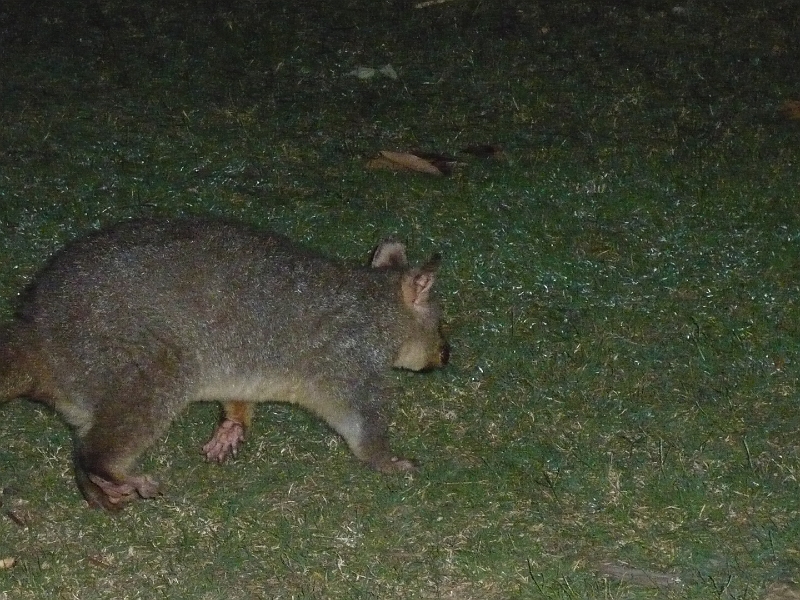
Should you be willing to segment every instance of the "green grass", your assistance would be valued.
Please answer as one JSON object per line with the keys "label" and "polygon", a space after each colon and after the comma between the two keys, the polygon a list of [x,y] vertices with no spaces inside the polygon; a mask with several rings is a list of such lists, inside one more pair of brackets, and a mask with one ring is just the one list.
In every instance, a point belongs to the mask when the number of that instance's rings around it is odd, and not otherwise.
{"label": "green grass", "polygon": [[[797,393],[800,359],[800,168],[796,159],[800,125],[778,115],[781,102],[797,98],[799,16],[793,3],[618,3],[455,0],[421,10],[406,2],[315,2],[33,1],[0,6],[0,316],[10,318],[15,295],[62,243],[105,223],[142,215],[220,215],[279,230],[332,255],[362,261],[379,238],[397,233],[419,261],[439,250],[446,257],[440,286],[453,348],[453,365],[431,376],[396,374],[400,392],[393,430],[397,451],[419,458],[423,470],[411,477],[384,477],[357,466],[340,439],[309,415],[281,406],[262,406],[243,453],[226,467],[205,464],[198,452],[218,417],[214,405],[194,405],[144,458],[142,467],[165,482],[165,497],[129,506],[118,519],[86,508],[72,480],[70,433],[54,415],[21,401],[0,407],[0,559],[15,558],[16,566],[0,570],[0,598],[653,598],[781,599],[777,584],[796,585],[800,564],[800,418]],[[499,143],[503,157],[470,160],[447,179],[367,170],[365,161],[380,149],[453,152],[475,143]],[[400,79],[357,80],[348,71],[390,63]]]}

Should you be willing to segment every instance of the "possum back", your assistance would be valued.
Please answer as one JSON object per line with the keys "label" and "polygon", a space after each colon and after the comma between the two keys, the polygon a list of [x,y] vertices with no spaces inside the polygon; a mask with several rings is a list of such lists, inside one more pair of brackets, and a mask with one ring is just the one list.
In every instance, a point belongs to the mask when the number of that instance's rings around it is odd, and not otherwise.
{"label": "possum back", "polygon": [[[226,369],[232,357],[241,368],[254,361],[253,368],[310,368],[317,372],[326,360],[346,361],[358,349],[381,353],[374,343],[380,332],[397,320],[393,284],[396,274],[371,269],[353,270],[304,251],[277,234],[262,234],[215,222],[190,222],[169,226],[157,222],[144,227],[139,223],[122,226],[81,241],[57,256],[40,277],[23,314],[35,323],[47,342],[88,364],[99,360],[97,354],[118,346],[124,352],[143,346],[162,345],[184,352],[191,347],[205,370]],[[391,359],[387,348],[377,362],[386,363]]]}

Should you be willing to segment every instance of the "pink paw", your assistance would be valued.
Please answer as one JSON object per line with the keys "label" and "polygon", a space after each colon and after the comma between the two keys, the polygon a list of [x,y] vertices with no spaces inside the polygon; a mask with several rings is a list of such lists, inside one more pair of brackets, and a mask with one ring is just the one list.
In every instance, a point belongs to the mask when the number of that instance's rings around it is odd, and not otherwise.
{"label": "pink paw", "polygon": [[88,477],[90,481],[100,488],[111,506],[120,506],[136,498],[153,498],[159,494],[159,487],[157,482],[148,476],[130,476],[118,483],[107,480],[97,475],[89,473]]}
{"label": "pink paw", "polygon": [[220,463],[225,461],[231,455],[235,457],[238,451],[238,447],[239,443],[244,441],[244,428],[242,424],[230,419],[225,419],[219,424],[212,437],[203,447],[202,451],[206,455],[207,460]]}

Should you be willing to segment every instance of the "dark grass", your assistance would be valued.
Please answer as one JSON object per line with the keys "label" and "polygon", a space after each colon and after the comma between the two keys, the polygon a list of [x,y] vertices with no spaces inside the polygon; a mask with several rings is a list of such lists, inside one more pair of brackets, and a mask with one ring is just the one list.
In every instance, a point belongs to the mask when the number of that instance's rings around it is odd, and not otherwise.
{"label": "dark grass", "polygon": [[[360,261],[383,235],[399,234],[419,260],[438,250],[446,257],[440,285],[455,354],[448,370],[425,376],[397,374],[396,449],[420,459],[424,469],[412,478],[385,478],[356,466],[340,440],[314,419],[287,407],[263,406],[242,455],[225,468],[203,464],[198,452],[217,419],[213,405],[193,406],[142,462],[167,484],[163,499],[135,504],[116,519],[86,509],[72,482],[69,433],[52,414],[22,402],[2,406],[0,558],[15,557],[17,566],[0,571],[0,593],[8,597],[357,598],[761,598],[797,578],[800,451],[797,440],[798,324],[798,124],[778,115],[781,102],[797,98],[798,16],[794,3],[543,3],[458,0],[423,10],[410,3],[352,1],[298,6],[276,2],[25,2],[0,6],[0,285],[3,315],[10,316],[15,294],[63,242],[103,224],[141,215],[220,215],[279,230],[336,256]],[[470,159],[448,179],[366,171],[366,160],[380,149],[452,152],[486,141],[504,147],[501,159]],[[345,75],[357,67],[391,63],[400,78],[363,81]]]}

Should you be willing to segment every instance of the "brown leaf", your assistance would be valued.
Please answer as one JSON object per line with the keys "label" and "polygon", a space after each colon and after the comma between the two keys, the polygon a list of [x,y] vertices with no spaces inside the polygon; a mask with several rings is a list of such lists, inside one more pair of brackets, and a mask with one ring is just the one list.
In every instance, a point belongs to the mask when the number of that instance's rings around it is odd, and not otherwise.
{"label": "brown leaf", "polygon": [[779,109],[780,114],[785,118],[793,120],[800,120],[800,100],[787,100],[782,103]]}
{"label": "brown leaf", "polygon": [[374,169],[408,170],[435,175],[441,175],[445,173],[429,161],[414,154],[404,152],[380,151],[378,156],[367,162],[367,168]]}
{"label": "brown leaf", "polygon": [[381,169],[396,170],[400,170],[402,167],[391,161],[379,155],[375,157],[368,160],[366,166],[368,169],[375,170]]}
{"label": "brown leaf", "polygon": [[443,174],[448,175],[452,172],[454,167],[463,166],[465,163],[457,161],[455,158],[434,153],[414,152],[415,155],[429,162],[442,172]]}

